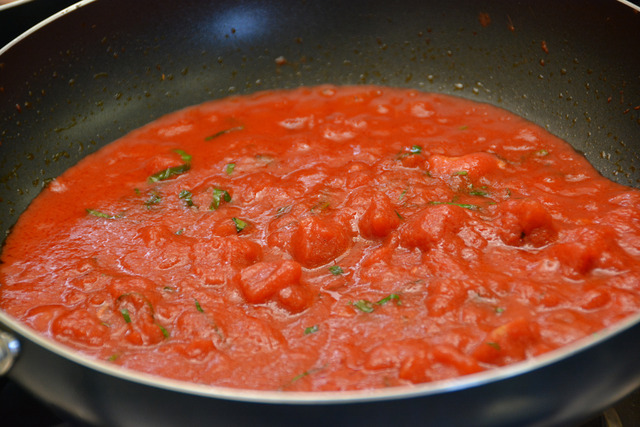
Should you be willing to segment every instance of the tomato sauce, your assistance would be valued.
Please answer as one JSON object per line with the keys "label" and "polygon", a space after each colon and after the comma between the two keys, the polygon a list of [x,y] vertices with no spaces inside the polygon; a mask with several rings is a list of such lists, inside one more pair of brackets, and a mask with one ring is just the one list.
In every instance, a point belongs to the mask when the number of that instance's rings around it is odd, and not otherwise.
{"label": "tomato sauce", "polygon": [[372,86],[322,87],[266,92],[211,102],[168,115],[99,150],[53,181],[33,202],[7,238],[0,268],[0,307],[34,329],[82,353],[124,367],[181,380],[239,388],[306,391],[377,388],[425,382],[461,376],[528,359],[594,333],[640,310],[640,192],[604,179],[567,144],[538,127],[499,108],[443,95]]}

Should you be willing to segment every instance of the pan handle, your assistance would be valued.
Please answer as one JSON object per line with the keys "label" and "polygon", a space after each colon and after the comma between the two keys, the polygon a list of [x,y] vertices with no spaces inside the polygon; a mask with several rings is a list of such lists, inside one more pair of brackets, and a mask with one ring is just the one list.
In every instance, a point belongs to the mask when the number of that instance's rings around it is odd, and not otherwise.
{"label": "pan handle", "polygon": [[8,373],[19,354],[20,350],[20,343],[17,338],[5,331],[0,331],[0,376],[3,376]]}

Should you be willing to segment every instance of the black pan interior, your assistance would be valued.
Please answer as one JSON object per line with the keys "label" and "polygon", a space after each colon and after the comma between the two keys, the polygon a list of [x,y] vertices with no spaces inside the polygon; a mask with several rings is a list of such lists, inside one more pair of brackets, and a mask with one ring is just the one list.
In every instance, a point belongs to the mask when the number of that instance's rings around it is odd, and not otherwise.
{"label": "black pan interior", "polygon": [[447,93],[497,105],[538,123],[581,150],[604,175],[626,185],[640,186],[638,170],[640,137],[640,57],[637,53],[637,42],[640,38],[640,15],[627,6],[610,0],[579,3],[568,1],[383,1],[379,0],[272,2],[245,0],[167,2],[114,0],[82,3],[82,13],[70,12],[9,47],[0,56],[0,227],[4,235],[30,201],[48,181],[97,148],[170,111],[215,98],[261,90],[321,84],[380,84]]}

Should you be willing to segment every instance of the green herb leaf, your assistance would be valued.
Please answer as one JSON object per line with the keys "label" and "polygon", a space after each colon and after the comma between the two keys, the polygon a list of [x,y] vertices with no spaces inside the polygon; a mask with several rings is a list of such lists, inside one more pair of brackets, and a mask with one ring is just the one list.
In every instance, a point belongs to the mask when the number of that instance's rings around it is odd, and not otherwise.
{"label": "green herb leaf", "polygon": [[503,313],[505,310],[505,308],[503,307],[496,307],[495,310],[496,313],[499,314]]}
{"label": "green herb leaf", "polygon": [[499,343],[493,342],[486,342],[486,344],[490,346],[499,351],[501,350]]}
{"label": "green herb leaf", "polygon": [[193,196],[191,192],[183,189],[179,193],[179,198],[183,200],[185,202],[186,206],[191,207],[195,206],[191,196]]}
{"label": "green herb leaf", "polygon": [[247,225],[247,223],[239,218],[233,217],[232,220],[235,224],[236,229],[237,233],[239,233],[245,229]]}
{"label": "green herb leaf", "polygon": [[235,163],[230,163],[225,166],[225,172],[227,175],[231,175],[233,172],[235,168]]}
{"label": "green herb leaf", "polygon": [[334,265],[329,267],[329,271],[334,275],[342,275],[344,272],[340,265]]}
{"label": "green herb leaf", "polygon": [[107,214],[93,209],[86,209],[86,212],[90,215],[101,218],[110,219],[115,219],[119,216]]}
{"label": "green herb leaf", "polygon": [[469,195],[480,196],[484,197],[488,195],[488,193],[484,191],[480,190],[471,190],[470,192],[469,190]]}
{"label": "green herb leaf", "polygon": [[164,170],[151,175],[148,179],[149,182],[153,183],[169,179],[182,174],[186,172],[190,169],[190,163],[186,163],[181,165],[173,167],[170,167]]}
{"label": "green herb leaf", "polygon": [[306,371],[302,373],[297,375],[291,380],[289,384],[291,384],[309,375],[312,372]]}
{"label": "green herb leaf", "polygon": [[466,176],[468,175],[468,171],[462,170],[461,171],[457,171],[452,174],[452,176]]}
{"label": "green herb leaf", "polygon": [[234,127],[220,131],[216,133],[205,138],[205,141],[209,141],[231,132],[243,130],[245,126],[236,126],[238,127]]}
{"label": "green herb leaf", "polygon": [[191,160],[192,158],[193,157],[184,151],[185,150],[177,149],[173,150],[173,151],[180,155],[180,156],[185,163],[189,163]]}
{"label": "green herb leaf", "polygon": [[435,205],[440,205],[444,204],[456,206],[467,209],[472,210],[481,210],[480,206],[471,204],[465,204],[450,202],[444,202],[432,201],[428,204]]}
{"label": "green herb leaf", "polygon": [[319,328],[318,324],[313,326],[305,328],[304,333],[304,335],[312,334],[318,332]]}
{"label": "green herb leaf", "polygon": [[144,202],[144,204],[149,210],[154,205],[156,205],[160,203],[162,199],[161,195],[160,194],[156,192],[152,192],[150,198]]}
{"label": "green herb leaf", "polygon": [[536,154],[537,156],[542,157],[549,155],[549,151],[545,149],[542,149],[536,152]]}
{"label": "green herb leaf", "polygon": [[126,323],[131,323],[131,320],[129,312],[126,308],[122,308],[124,309],[121,309],[121,313]]}
{"label": "green herb leaf", "polygon": [[197,299],[195,300],[193,301],[195,301],[195,305],[197,310],[202,313],[204,313],[204,311],[201,306]]}
{"label": "green herb leaf", "polygon": [[317,368],[313,368],[303,372],[302,373],[297,375],[286,384],[281,388],[286,388],[290,386],[297,381],[307,376],[321,371],[326,368],[327,365],[325,365]]}
{"label": "green herb leaf", "polygon": [[157,324],[157,325],[160,329],[162,333],[165,338],[169,338],[170,336],[168,330],[161,325]]}
{"label": "green herb leaf", "polygon": [[417,155],[422,153],[422,147],[419,145],[414,145],[412,146],[407,148],[405,147],[403,152],[400,153],[397,157],[397,159],[403,159],[409,156],[413,155]]}
{"label": "green herb leaf", "polygon": [[393,293],[375,303],[378,305],[383,305],[392,300],[395,300],[396,304],[397,305],[401,305],[400,296],[397,294]]}
{"label": "green herb leaf", "polygon": [[328,208],[330,207],[330,202],[326,200],[321,200],[313,206],[311,207],[310,211],[315,214],[315,213],[323,211]]}
{"label": "green herb leaf", "polygon": [[231,195],[225,190],[214,188],[212,198],[212,202],[209,208],[210,210],[214,210],[219,208],[222,202],[231,202]]}
{"label": "green herb leaf", "polygon": [[374,311],[374,307],[372,302],[365,300],[360,300],[353,303],[351,304],[353,305],[360,310],[366,313],[370,313]]}
{"label": "green herb leaf", "polygon": [[290,205],[286,205],[288,206],[279,207],[276,212],[276,215],[274,215],[278,218],[290,212],[292,208],[292,206]]}

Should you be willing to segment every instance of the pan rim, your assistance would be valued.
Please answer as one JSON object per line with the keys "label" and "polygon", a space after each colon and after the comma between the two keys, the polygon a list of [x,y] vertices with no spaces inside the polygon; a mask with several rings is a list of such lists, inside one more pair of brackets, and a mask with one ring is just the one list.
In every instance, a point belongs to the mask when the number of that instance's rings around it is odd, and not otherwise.
{"label": "pan rim", "polygon": [[640,326],[640,312],[632,315],[595,333],[538,356],[519,362],[460,377],[418,384],[378,389],[371,389],[340,391],[325,391],[309,392],[257,390],[207,385],[173,379],[141,372],[118,366],[84,355],[65,345],[45,336],[0,310],[0,325],[5,326],[9,333],[15,333],[37,345],[67,360],[97,372],[123,380],[160,389],[205,397],[244,402],[299,405],[312,404],[317,405],[365,403],[398,399],[417,398],[475,388],[526,374],[568,359],[599,345],[632,328]]}

